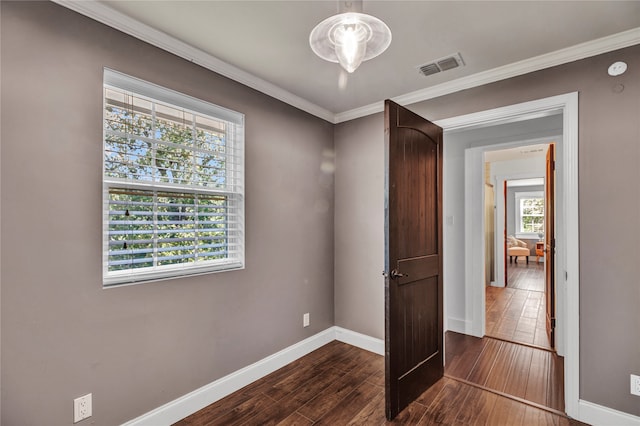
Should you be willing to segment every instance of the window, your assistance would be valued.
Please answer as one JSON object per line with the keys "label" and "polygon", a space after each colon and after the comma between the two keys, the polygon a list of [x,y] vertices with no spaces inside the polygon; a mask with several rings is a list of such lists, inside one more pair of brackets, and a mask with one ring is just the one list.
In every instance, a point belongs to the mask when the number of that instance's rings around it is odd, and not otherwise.
{"label": "window", "polygon": [[107,286],[233,269],[244,268],[244,162],[243,151],[244,115],[208,103],[110,70],[105,69],[104,79],[103,236],[103,285]]}
{"label": "window", "polygon": [[538,234],[544,233],[544,196],[542,191],[534,192],[515,192],[516,218],[516,232],[519,237],[538,237]]}

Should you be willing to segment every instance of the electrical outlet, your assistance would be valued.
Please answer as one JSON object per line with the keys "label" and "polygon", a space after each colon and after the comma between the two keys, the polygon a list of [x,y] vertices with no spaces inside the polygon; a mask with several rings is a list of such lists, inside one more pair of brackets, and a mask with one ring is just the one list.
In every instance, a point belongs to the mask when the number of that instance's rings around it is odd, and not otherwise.
{"label": "electrical outlet", "polygon": [[310,324],[310,318],[309,313],[305,313],[303,316],[303,327],[308,327]]}
{"label": "electrical outlet", "polygon": [[74,423],[77,423],[87,418],[92,416],[92,395],[91,393],[84,396],[74,399]]}
{"label": "electrical outlet", "polygon": [[630,382],[631,394],[635,395],[640,396],[640,376],[635,375],[631,374],[630,377]]}

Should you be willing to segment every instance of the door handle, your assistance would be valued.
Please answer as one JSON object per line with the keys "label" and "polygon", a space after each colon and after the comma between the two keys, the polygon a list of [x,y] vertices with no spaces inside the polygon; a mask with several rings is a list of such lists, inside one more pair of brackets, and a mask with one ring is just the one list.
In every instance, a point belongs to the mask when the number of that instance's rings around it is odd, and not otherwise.
{"label": "door handle", "polygon": [[395,279],[403,277],[407,277],[410,275],[406,274],[403,274],[397,271],[397,269],[395,269],[391,271],[391,275],[390,273],[392,279]]}

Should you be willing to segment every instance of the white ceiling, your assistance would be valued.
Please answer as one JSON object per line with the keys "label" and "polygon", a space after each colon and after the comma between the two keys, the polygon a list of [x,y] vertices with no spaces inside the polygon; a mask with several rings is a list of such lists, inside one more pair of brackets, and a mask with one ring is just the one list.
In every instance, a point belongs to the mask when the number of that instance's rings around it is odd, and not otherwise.
{"label": "white ceiling", "polygon": [[[391,98],[405,104],[616,49],[640,43],[640,1],[382,1],[364,0],[364,12],[384,20],[393,32],[392,46],[380,56],[364,63],[352,75],[346,75],[337,64],[324,61],[314,55],[308,44],[309,33],[317,23],[337,12],[338,1],[326,1],[95,1],[91,2],[54,0],[59,3],[173,52],[330,121],[337,122],[380,110],[382,99]],[[467,66],[427,77],[419,75],[415,67],[457,52],[462,55]]]}

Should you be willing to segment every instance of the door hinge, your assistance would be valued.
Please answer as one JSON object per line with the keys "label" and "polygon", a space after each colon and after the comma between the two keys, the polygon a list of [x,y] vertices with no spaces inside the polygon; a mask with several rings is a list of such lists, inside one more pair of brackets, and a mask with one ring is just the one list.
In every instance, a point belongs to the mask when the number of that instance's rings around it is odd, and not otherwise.
{"label": "door hinge", "polygon": [[569,272],[565,271],[565,281],[568,281],[568,273]]}
{"label": "door hinge", "polygon": [[555,328],[556,326],[556,320],[557,319],[553,318],[551,320],[551,328]]}

